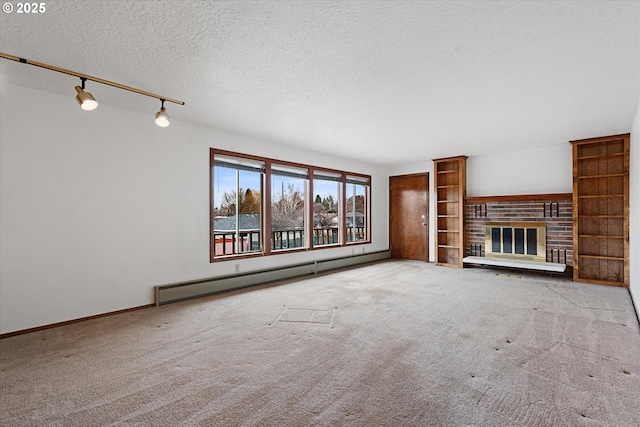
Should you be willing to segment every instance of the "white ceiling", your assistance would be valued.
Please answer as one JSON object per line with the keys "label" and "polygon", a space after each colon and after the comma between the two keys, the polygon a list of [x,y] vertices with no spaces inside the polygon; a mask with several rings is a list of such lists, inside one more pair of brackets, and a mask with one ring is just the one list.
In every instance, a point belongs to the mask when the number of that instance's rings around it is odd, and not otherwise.
{"label": "white ceiling", "polygon": [[[565,143],[569,140],[628,132],[638,105],[640,80],[640,1],[599,1],[504,2],[492,1],[168,1],[82,1],[58,0],[45,2],[45,14],[0,14],[0,52],[47,63],[185,101],[185,106],[166,104],[170,117],[376,164],[395,164],[453,155],[471,155]],[[7,60],[0,59],[0,79],[10,83],[66,95],[74,102],[76,78]],[[102,104],[153,114],[159,109],[157,100],[89,82],[87,87]]]}

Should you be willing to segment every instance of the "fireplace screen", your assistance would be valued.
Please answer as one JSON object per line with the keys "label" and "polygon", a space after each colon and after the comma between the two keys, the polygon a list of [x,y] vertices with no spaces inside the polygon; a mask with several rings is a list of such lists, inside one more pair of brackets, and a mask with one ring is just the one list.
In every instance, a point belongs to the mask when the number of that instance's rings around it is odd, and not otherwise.
{"label": "fireplace screen", "polygon": [[546,261],[546,236],[544,223],[485,223],[485,248],[487,257],[498,257],[520,259],[543,262]]}

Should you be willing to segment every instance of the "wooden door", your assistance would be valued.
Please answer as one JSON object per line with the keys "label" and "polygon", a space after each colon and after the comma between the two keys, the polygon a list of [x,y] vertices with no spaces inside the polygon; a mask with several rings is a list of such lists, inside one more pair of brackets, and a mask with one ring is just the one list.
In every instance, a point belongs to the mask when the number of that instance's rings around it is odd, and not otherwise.
{"label": "wooden door", "polygon": [[398,176],[392,176],[389,181],[390,189],[390,237],[391,257],[396,258],[428,261],[428,173]]}

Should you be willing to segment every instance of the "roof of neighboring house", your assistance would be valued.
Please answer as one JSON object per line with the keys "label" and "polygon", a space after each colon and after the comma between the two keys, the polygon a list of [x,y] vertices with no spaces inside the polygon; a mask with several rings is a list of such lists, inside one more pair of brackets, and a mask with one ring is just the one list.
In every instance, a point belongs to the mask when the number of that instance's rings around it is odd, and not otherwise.
{"label": "roof of neighboring house", "polygon": [[[239,229],[244,231],[251,230],[260,230],[260,224],[261,218],[260,214],[240,214],[240,225]],[[214,219],[214,231],[236,231],[236,216],[222,217],[224,216],[216,216]]]}

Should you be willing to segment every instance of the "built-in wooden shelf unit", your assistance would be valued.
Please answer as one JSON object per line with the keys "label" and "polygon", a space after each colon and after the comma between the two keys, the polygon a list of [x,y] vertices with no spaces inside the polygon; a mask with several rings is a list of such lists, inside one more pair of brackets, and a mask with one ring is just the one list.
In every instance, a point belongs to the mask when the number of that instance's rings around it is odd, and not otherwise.
{"label": "built-in wooden shelf unit", "polygon": [[442,265],[456,267],[463,267],[464,245],[464,201],[466,194],[466,156],[434,159],[434,182],[436,194],[436,247],[435,261],[437,265]]}
{"label": "built-in wooden shelf unit", "polygon": [[573,153],[573,230],[574,264],[573,277],[575,281],[617,286],[629,287],[629,156],[630,138],[629,134],[624,134],[605,137],[571,141]]}

